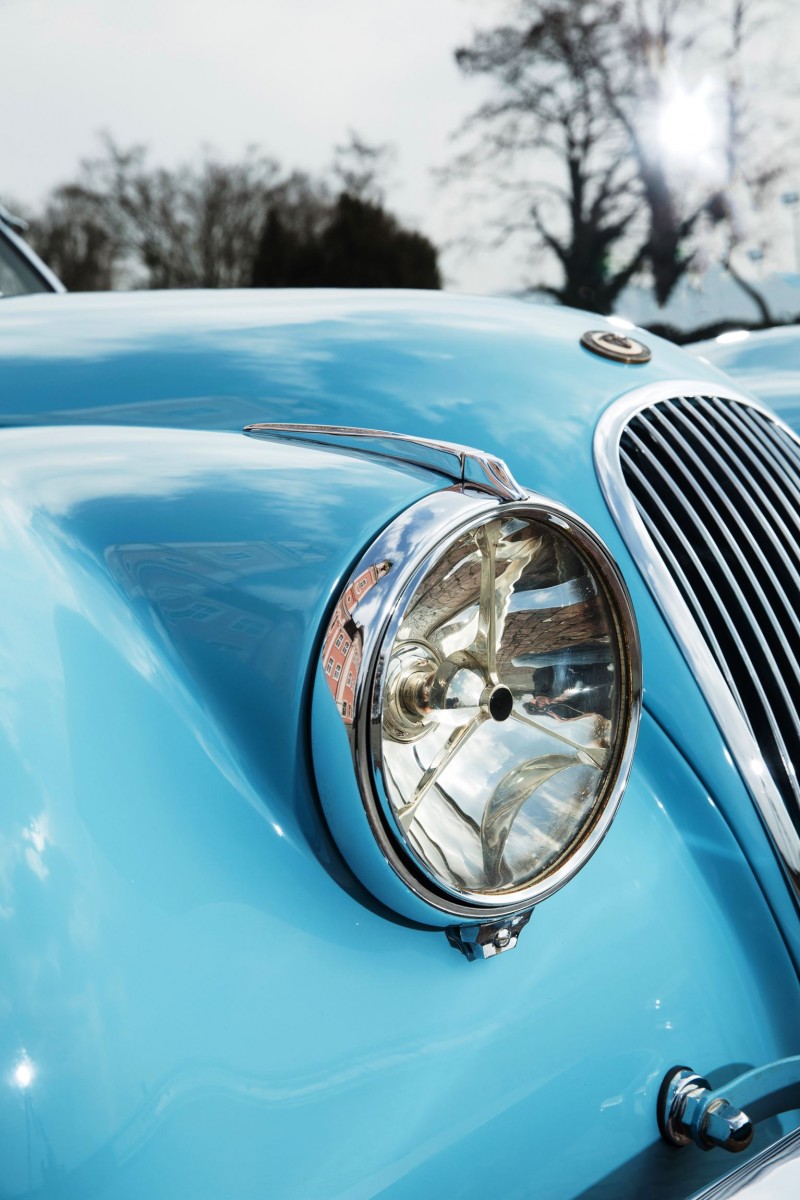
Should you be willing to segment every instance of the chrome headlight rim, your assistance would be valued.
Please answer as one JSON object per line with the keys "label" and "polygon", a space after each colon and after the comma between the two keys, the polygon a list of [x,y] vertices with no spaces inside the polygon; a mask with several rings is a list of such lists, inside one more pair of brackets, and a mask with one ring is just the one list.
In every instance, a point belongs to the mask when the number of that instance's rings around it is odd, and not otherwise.
{"label": "chrome headlight rim", "polygon": [[[405,906],[381,887],[386,872],[367,871],[379,898],[418,920],[423,913],[444,915],[449,922],[499,919],[529,909],[555,892],[581,870],[605,836],[617,812],[631,767],[641,711],[641,656],[637,625],[628,591],[614,559],[594,530],[566,507],[532,492],[520,501],[502,501],[460,488],[449,488],[425,498],[396,518],[374,541],[351,572],[348,587],[374,564],[389,561],[393,569],[378,581],[358,607],[358,627],[362,640],[362,652],[354,687],[353,718],[348,733],[359,796],[375,852],[418,903]],[[569,540],[600,585],[613,620],[622,677],[619,727],[605,779],[590,822],[553,868],[528,885],[498,897],[479,893],[457,894],[443,887],[404,839],[393,814],[388,795],[380,747],[386,664],[404,615],[420,583],[459,538],[488,521],[517,515],[537,522]],[[362,846],[353,845],[351,824],[342,829],[341,799],[324,786],[320,790],[323,807],[336,840],[357,875],[364,878]],[[415,553],[397,559],[396,546],[413,545]],[[318,777],[326,771],[315,758]]]}

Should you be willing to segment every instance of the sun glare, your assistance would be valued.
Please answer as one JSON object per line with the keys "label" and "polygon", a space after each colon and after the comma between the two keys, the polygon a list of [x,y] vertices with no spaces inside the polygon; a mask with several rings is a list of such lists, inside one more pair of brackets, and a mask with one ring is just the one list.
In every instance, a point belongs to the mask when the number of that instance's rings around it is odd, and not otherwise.
{"label": "sun glare", "polygon": [[33,1064],[29,1057],[23,1051],[23,1054],[15,1066],[13,1072],[13,1079],[15,1086],[22,1090],[26,1090],[33,1084],[35,1077],[35,1069]]}
{"label": "sun glare", "polygon": [[663,153],[677,163],[695,165],[712,153],[716,145],[717,130],[712,109],[709,85],[705,83],[690,91],[678,85],[665,99],[658,112],[657,123],[658,137]]}

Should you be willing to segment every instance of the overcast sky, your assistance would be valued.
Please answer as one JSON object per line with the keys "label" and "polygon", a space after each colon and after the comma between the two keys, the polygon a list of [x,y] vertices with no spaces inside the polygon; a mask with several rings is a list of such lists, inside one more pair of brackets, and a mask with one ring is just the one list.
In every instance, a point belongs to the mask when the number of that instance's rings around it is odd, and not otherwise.
{"label": "overcast sky", "polygon": [[[351,127],[369,142],[392,142],[398,152],[387,202],[407,222],[423,229],[442,247],[467,228],[455,196],[436,184],[431,173],[453,153],[451,134],[482,97],[483,82],[464,79],[454,66],[453,50],[504,9],[503,0],[0,0],[0,198],[35,205],[52,185],[74,175],[79,159],[98,150],[97,131],[108,130],[119,144],[147,143],[154,161],[169,166],[196,156],[204,144],[233,159],[254,142],[289,168],[324,169]],[[465,290],[495,291],[515,288],[526,280],[519,255],[508,250],[480,253],[447,251],[442,259],[449,285]],[[783,232],[775,265],[794,258],[789,211],[779,208],[772,219]],[[779,0],[796,31],[799,0]]]}
{"label": "overcast sky", "polygon": [[[97,151],[97,131],[107,129],[121,145],[146,142],[155,161],[171,164],[195,156],[204,143],[233,158],[254,142],[289,166],[317,170],[328,166],[334,148],[352,127],[369,142],[393,142],[397,153],[388,203],[406,219],[426,231],[440,244],[451,238],[460,221],[454,197],[435,184],[431,172],[452,154],[450,135],[480,98],[481,84],[463,79],[453,63],[453,49],[466,41],[489,7],[485,0],[0,0],[0,93],[3,116],[0,138],[0,197],[36,204],[51,185],[73,175],[79,158]],[[519,282],[510,255],[454,253],[444,258],[449,281],[467,290],[497,290]]]}

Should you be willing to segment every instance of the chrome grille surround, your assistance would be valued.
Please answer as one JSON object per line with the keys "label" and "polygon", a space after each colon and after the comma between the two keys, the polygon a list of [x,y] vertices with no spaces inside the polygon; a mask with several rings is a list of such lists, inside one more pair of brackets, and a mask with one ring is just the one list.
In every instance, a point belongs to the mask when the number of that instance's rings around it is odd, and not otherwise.
{"label": "chrome grille surround", "polygon": [[[800,695],[800,666],[786,631],[800,644],[800,440],[786,425],[744,394],[703,381],[673,381],[640,387],[617,400],[602,415],[595,430],[594,459],[603,494],[620,532],[697,679],[791,882],[796,901],[800,901],[800,792],[796,770],[796,746],[800,744],[800,719],[791,699]],[[709,521],[688,493],[707,491]],[[780,500],[766,482],[770,475],[782,493]],[[739,454],[746,480],[731,465]],[[743,678],[752,686],[752,694],[743,694]]]}

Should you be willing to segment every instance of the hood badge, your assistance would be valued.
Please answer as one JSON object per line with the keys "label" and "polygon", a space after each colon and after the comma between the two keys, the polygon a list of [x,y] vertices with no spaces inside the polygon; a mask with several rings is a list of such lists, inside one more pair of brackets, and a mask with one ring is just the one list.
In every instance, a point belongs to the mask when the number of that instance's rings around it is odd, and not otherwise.
{"label": "hood badge", "polygon": [[645,345],[624,334],[611,331],[594,331],[586,331],[581,338],[581,344],[590,351],[603,357],[628,364],[643,364],[649,361],[652,357],[650,349]]}

